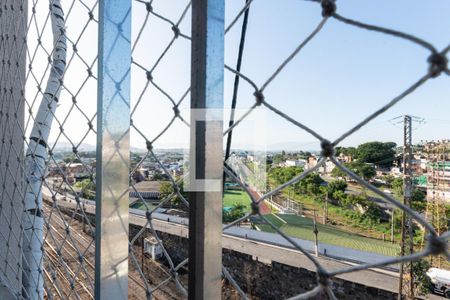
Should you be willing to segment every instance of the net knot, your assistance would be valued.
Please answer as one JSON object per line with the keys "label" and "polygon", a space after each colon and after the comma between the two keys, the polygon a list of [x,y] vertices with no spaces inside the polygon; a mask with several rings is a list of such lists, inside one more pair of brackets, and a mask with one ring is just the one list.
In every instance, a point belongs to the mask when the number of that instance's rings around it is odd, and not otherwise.
{"label": "net knot", "polygon": [[260,210],[259,204],[256,202],[252,202],[251,205],[252,214],[254,215],[259,214]]}
{"label": "net knot", "polygon": [[434,53],[429,56],[427,60],[430,65],[429,66],[429,74],[434,78],[438,76],[444,71],[447,69],[448,60],[444,54],[440,53]]}
{"label": "net knot", "polygon": [[440,237],[433,235],[428,235],[427,240],[428,242],[427,249],[430,254],[435,256],[440,254],[445,253],[445,252],[447,248],[447,244],[446,240]]}
{"label": "net knot", "polygon": [[321,3],[322,11],[322,15],[324,18],[333,16],[335,14],[336,10],[336,6],[335,1],[331,0],[322,0]]}
{"label": "net knot", "polygon": [[152,73],[150,71],[146,71],[146,76],[147,80],[152,81],[153,79]]}
{"label": "net knot", "polygon": [[253,95],[255,96],[256,102],[259,107],[264,101],[265,99],[265,97],[261,90],[260,92],[259,90],[257,91],[255,91]]}
{"label": "net knot", "polygon": [[145,4],[147,12],[152,12],[153,10],[153,6],[152,8],[151,2],[149,2],[145,3]]}
{"label": "net knot", "polygon": [[323,270],[317,270],[317,280],[319,284],[325,287],[329,286],[331,282],[329,278],[330,277],[328,273],[327,273]]}
{"label": "net knot", "polygon": [[173,28],[171,28],[174,33],[175,38],[178,38],[180,34],[180,29],[175,25],[173,26],[171,27]]}
{"label": "net knot", "polygon": [[146,141],[146,146],[147,150],[152,151],[153,147],[152,143],[150,141]]}
{"label": "net knot", "polygon": [[321,155],[324,157],[329,157],[333,156],[335,151],[332,143],[326,139],[321,142],[321,146],[322,150]]}
{"label": "net knot", "polygon": [[178,107],[179,106],[174,106],[173,109],[175,116],[175,117],[179,117],[180,115],[180,111]]}

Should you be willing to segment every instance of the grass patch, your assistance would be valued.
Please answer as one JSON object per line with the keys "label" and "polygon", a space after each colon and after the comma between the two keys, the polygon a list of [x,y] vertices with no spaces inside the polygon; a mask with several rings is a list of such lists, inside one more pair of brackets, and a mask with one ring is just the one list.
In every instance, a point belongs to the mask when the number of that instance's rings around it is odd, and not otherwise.
{"label": "grass patch", "polygon": [[[279,217],[275,216],[275,214],[270,214],[268,215],[264,215],[265,218],[274,225],[278,228],[282,227],[285,223],[281,221]],[[269,224],[268,226],[270,226]]]}
{"label": "grass patch", "polygon": [[[380,240],[369,238],[337,229],[329,225],[317,224],[319,232],[318,237],[320,242],[332,245],[341,246],[363,251],[377,253],[389,256],[396,256],[400,250],[398,244],[393,244],[389,242],[384,242]],[[294,215],[288,215],[278,214],[276,215],[288,223],[284,223],[274,216],[270,215],[264,216],[284,233],[290,236],[297,238],[314,241],[313,226],[313,220],[308,218]],[[262,223],[262,220],[255,220],[257,224],[256,224],[262,231],[269,232],[274,232],[274,229],[270,227],[270,225]]]}
{"label": "grass patch", "polygon": [[251,210],[251,202],[250,198],[245,191],[235,190],[226,190],[224,194],[223,205],[225,207],[231,207],[235,204],[241,204],[245,206],[245,210],[246,212]]}

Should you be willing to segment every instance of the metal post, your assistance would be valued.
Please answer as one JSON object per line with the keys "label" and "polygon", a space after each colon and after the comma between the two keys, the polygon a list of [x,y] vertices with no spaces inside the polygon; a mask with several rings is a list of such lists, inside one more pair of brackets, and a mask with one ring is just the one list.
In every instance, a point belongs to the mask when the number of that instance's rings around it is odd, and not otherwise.
{"label": "metal post", "polygon": [[[191,101],[191,162],[190,178],[189,239],[189,299],[221,299],[222,257],[221,235],[222,231],[222,188],[223,158],[222,136],[223,128],[222,114],[212,121],[210,114],[214,115],[214,110],[219,111],[223,110],[224,42],[224,0],[198,0],[192,2],[192,34]],[[199,182],[192,190],[192,181]],[[214,182],[211,186],[205,182]]]}
{"label": "metal post", "polygon": [[392,212],[391,215],[391,235],[390,239],[393,244],[394,242],[394,233],[395,223],[394,225],[395,219],[395,211],[393,207],[391,211]]}
{"label": "metal post", "polygon": [[[8,262],[9,267],[3,268],[1,276],[7,282],[18,298],[21,298],[22,276],[22,261],[21,252],[22,244],[21,219],[13,216],[21,216],[24,209],[23,204],[24,187],[23,174],[24,141],[23,137],[24,119],[24,94],[26,70],[26,43],[28,0],[5,0],[1,2],[2,9],[0,13],[0,33],[1,37],[0,46],[0,161],[0,259],[3,263]],[[0,283],[0,298],[4,296],[3,288]]]}
{"label": "metal post", "polygon": [[144,249],[144,233],[141,238],[141,269],[144,275],[145,275],[144,262],[144,254],[145,256]]}
{"label": "metal post", "polygon": [[315,208],[313,214],[314,214],[313,223],[313,230],[315,241],[315,256],[318,257],[318,230],[316,220],[316,213]]}
{"label": "metal post", "polygon": [[99,5],[99,47],[98,74],[97,157],[96,190],[96,218],[95,299],[128,299],[128,221],[129,201],[128,197],[129,183],[129,143],[130,109],[131,23],[131,0],[100,0]]}
{"label": "metal post", "polygon": [[[412,180],[412,171],[411,167],[412,153],[412,120],[411,116],[405,115],[404,118],[404,138],[403,161],[403,179],[404,187],[403,203],[411,208]],[[399,291],[399,299],[402,299],[402,295],[405,293],[409,300],[414,298],[414,282],[412,262],[409,262],[405,264],[401,263],[400,266]],[[413,246],[413,226],[411,218],[406,216],[406,214],[403,210],[402,215],[401,248],[401,256],[408,254],[413,254],[414,251]]]}

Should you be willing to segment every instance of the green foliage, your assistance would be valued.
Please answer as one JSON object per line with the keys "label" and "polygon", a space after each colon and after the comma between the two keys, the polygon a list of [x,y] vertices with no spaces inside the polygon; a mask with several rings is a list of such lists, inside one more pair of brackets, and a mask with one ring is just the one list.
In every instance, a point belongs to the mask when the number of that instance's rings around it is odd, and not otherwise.
{"label": "green foliage", "polygon": [[362,194],[358,195],[354,195],[350,194],[346,198],[342,198],[340,204],[345,207],[351,207],[355,208],[358,207],[364,211],[362,212],[358,211],[358,213],[355,217],[359,218],[360,221],[371,223],[371,224],[380,222],[381,212],[380,208],[376,204],[369,200],[367,196]]}
{"label": "green foliage", "polygon": [[317,173],[313,173],[308,175],[303,179],[295,184],[294,187],[297,190],[301,193],[305,194],[316,195],[322,194],[320,187],[324,182],[324,180]]}
{"label": "green foliage", "polygon": [[245,205],[237,203],[233,205],[230,210],[224,210],[223,213],[223,222],[232,222],[244,216],[245,214],[246,209]]}
{"label": "green foliage", "polygon": [[414,280],[417,294],[420,295],[424,295],[428,294],[429,290],[429,285],[428,280],[426,274],[427,270],[431,267],[430,263],[426,260],[424,259],[420,259],[420,260],[413,262],[412,265]]}
{"label": "green foliage", "polygon": [[394,178],[391,183],[391,186],[395,195],[399,196],[399,197],[403,195],[403,179],[399,177],[398,178]]}
{"label": "green foliage", "polygon": [[159,193],[160,191],[160,198],[163,199],[167,198],[169,195],[173,193],[173,186],[171,182],[162,182],[160,186]]}
{"label": "green foliage", "polygon": [[414,189],[412,193],[412,199],[411,197],[412,204],[412,208],[420,213],[425,211],[426,207],[426,195],[423,191],[416,189]]}
{"label": "green foliage", "polygon": [[330,195],[332,199],[336,200],[341,206],[346,200],[347,196],[344,192],[340,190],[336,190]]}
{"label": "green foliage", "polygon": [[72,153],[68,154],[63,158],[64,159],[62,160],[66,163],[82,163],[82,161]]}
{"label": "green foliage", "polygon": [[352,156],[354,159],[356,156],[357,152],[355,147],[341,147],[339,146],[335,148],[335,152],[336,156],[338,156],[342,153],[344,155]]}
{"label": "green foliage", "polygon": [[[414,187],[411,195],[411,199],[412,207],[415,211],[422,212],[426,209],[426,194],[422,191]],[[398,198],[403,197],[403,179],[401,178],[394,178],[391,182],[391,186],[394,193]]]}
{"label": "green foliage", "polygon": [[388,167],[392,166],[393,160],[394,162],[396,152],[395,150],[396,144],[392,142],[380,142],[374,141],[376,142],[370,142],[359,145],[356,150],[357,158],[360,162],[367,163],[372,163],[378,166],[384,167]]}
{"label": "green foliage", "polygon": [[345,181],[341,180],[336,180],[329,182],[329,183],[327,187],[327,193],[328,191],[329,195],[333,195],[334,193],[338,191],[345,192],[346,188],[347,188],[347,184]]}
{"label": "green foliage", "polygon": [[[173,193],[174,192],[173,185],[171,182],[166,182],[161,183],[159,191],[160,193],[160,199],[163,200]],[[180,192],[185,199],[187,199],[187,194],[184,190],[183,182],[182,182],[178,184],[178,185]],[[179,195],[177,194],[172,200],[172,204],[177,204],[181,203],[181,199]]]}
{"label": "green foliage", "polygon": [[300,174],[304,170],[300,167],[288,167],[284,168],[278,167],[277,168],[273,168],[270,172],[270,176],[279,183],[283,183],[288,181],[292,179],[294,177]]}
{"label": "green foliage", "polygon": [[[317,173],[308,174],[308,175],[298,182],[293,185],[295,191],[304,194],[317,195],[322,194],[321,189],[321,185],[325,182]],[[303,168],[299,167],[288,167],[284,168],[279,167],[270,169],[269,176],[277,182],[277,184],[282,184],[288,181],[297,176],[303,172]]]}
{"label": "green foliage", "polygon": [[[373,165],[367,164],[360,161],[355,161],[348,163],[344,163],[343,165],[350,170],[355,173],[359,176],[366,180],[371,178],[375,176],[376,172]],[[332,170],[331,174],[336,177],[348,177],[348,175],[340,169],[336,167]]]}
{"label": "green foliage", "polygon": [[282,162],[284,161],[284,159],[283,155],[279,154],[275,154],[273,157],[272,163],[274,164],[278,164],[277,165]]}
{"label": "green foliage", "polygon": [[88,199],[94,199],[95,197],[95,193],[96,187],[94,183],[93,183],[91,179],[85,179],[83,180],[75,183],[74,186],[76,188],[80,189],[81,197]]}
{"label": "green foliage", "polygon": [[386,185],[391,186],[392,186],[392,184],[395,179],[396,178],[392,175],[385,175],[381,178],[386,182]]}

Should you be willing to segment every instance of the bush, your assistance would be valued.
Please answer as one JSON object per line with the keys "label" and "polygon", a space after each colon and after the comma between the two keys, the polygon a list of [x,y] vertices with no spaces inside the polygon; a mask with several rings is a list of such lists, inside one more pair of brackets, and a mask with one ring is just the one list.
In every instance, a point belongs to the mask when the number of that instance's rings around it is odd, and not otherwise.
{"label": "bush", "polygon": [[245,206],[242,204],[234,204],[230,210],[226,211],[224,209],[223,214],[223,222],[230,223],[228,222],[232,222],[244,216],[245,214]]}
{"label": "bush", "polygon": [[421,259],[417,261],[412,263],[415,286],[416,294],[419,295],[423,295],[428,294],[429,290],[429,284],[426,275],[427,270],[431,267],[430,263],[424,259]]}

